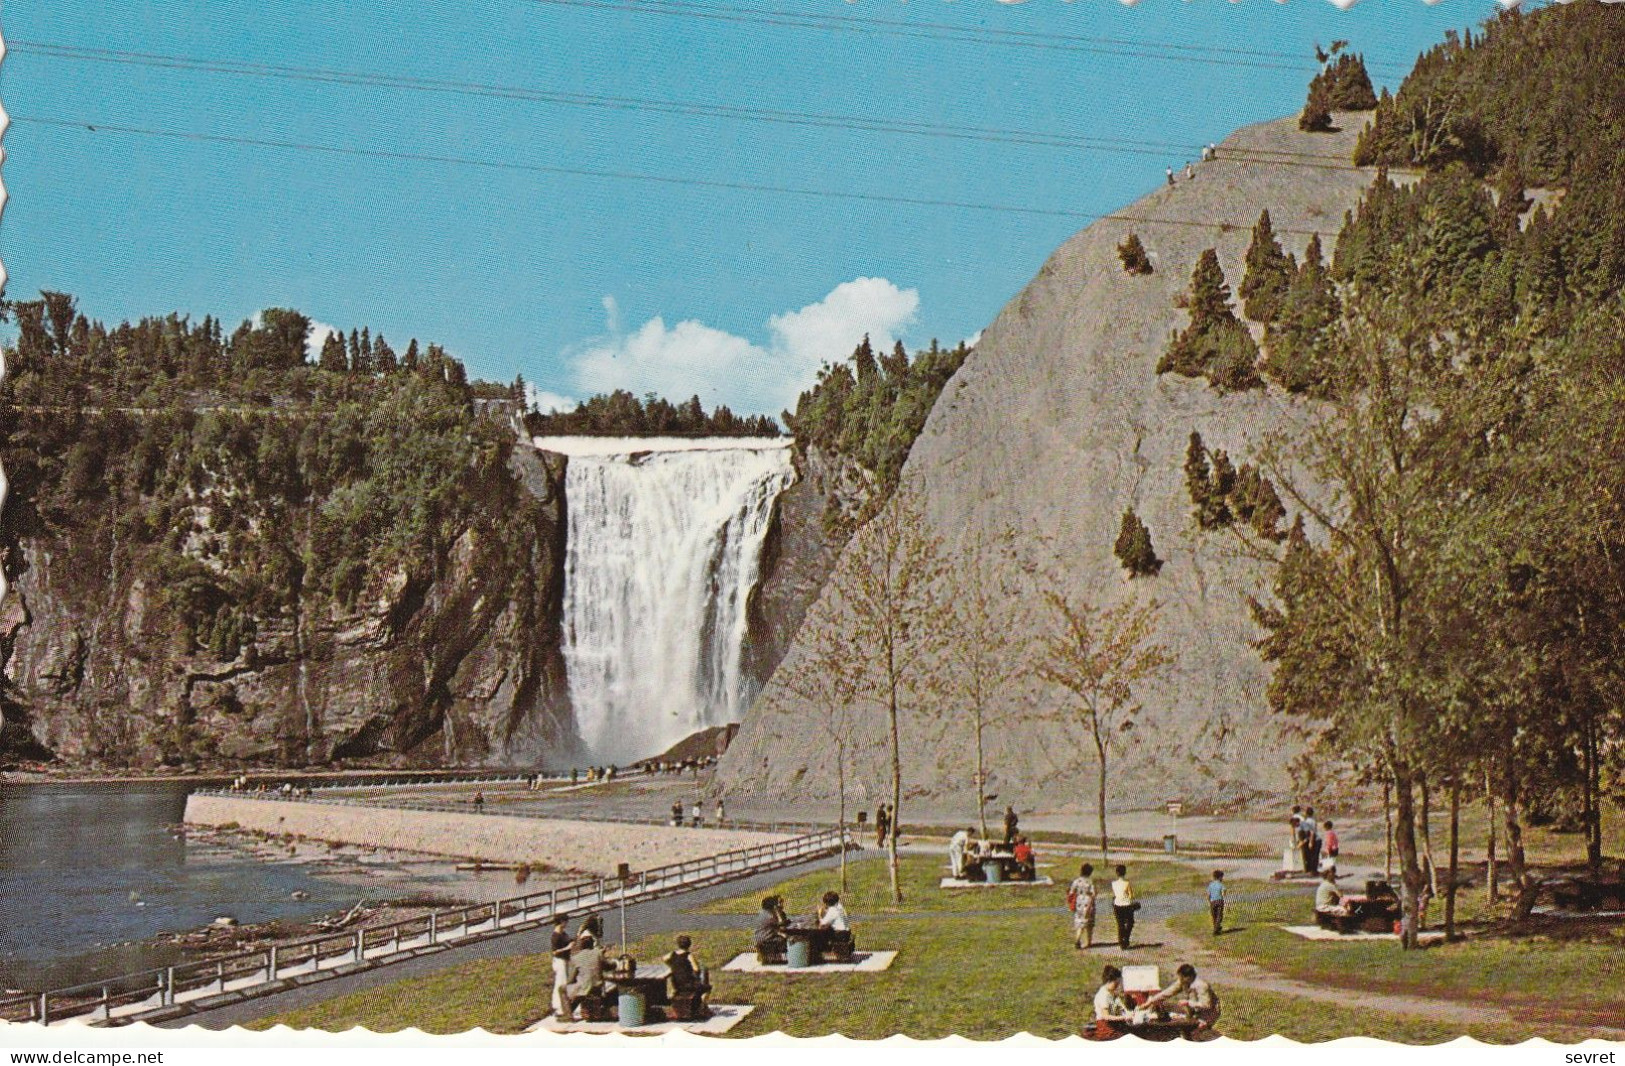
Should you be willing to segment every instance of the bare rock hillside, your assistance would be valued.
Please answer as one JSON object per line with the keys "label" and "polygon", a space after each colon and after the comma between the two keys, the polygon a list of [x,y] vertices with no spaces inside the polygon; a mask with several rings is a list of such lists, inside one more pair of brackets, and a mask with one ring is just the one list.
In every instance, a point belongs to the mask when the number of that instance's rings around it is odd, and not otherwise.
{"label": "bare rock hillside", "polygon": [[[1170,334],[1187,320],[1176,304],[1203,249],[1215,247],[1232,290],[1239,286],[1252,224],[1266,207],[1286,249],[1300,257],[1313,231],[1330,251],[1343,218],[1374,175],[1348,164],[1360,116],[1340,116],[1346,128],[1334,134],[1303,134],[1289,118],[1245,128],[1220,145],[1217,159],[1069,239],[985,331],[973,355],[944,390],[910,456],[902,480],[922,493],[932,530],[955,552],[977,535],[1013,530],[1027,556],[1055,568],[1061,581],[1099,605],[1152,596],[1163,602],[1162,638],[1178,660],[1163,683],[1146,690],[1139,727],[1124,736],[1111,787],[1117,802],[1146,807],[1175,797],[1198,803],[1234,803],[1288,788],[1290,762],[1303,748],[1302,730],[1266,710],[1267,672],[1250,643],[1258,636],[1244,598],[1267,587],[1267,576],[1224,538],[1194,533],[1182,468],[1191,431],[1241,462],[1264,433],[1287,429],[1312,412],[1276,388],[1223,397],[1204,381],[1154,373]],[[1044,719],[1057,697],[1031,684],[1012,688],[1003,703],[1011,718],[987,735],[998,802],[1085,802],[1093,794],[1095,755],[1076,732]],[[826,795],[834,789],[834,753],[810,709],[770,682],[722,763],[718,787],[735,792]],[[971,731],[963,708],[941,707],[903,721],[905,780],[915,794],[971,795]],[[1129,581],[1112,552],[1122,513],[1130,505],[1148,525],[1164,565],[1158,576]],[[873,803],[886,779],[883,713],[866,704],[854,766],[855,795]],[[1140,235],[1156,267],[1151,276],[1126,275],[1115,250],[1131,231]],[[1031,612],[1013,610],[1010,624],[1036,630]],[[804,654],[805,630],[785,661]]]}

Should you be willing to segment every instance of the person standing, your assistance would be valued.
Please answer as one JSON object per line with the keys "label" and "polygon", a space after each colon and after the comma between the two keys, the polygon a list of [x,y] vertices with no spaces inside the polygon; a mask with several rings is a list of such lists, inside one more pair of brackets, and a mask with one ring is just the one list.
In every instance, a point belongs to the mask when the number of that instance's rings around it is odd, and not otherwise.
{"label": "person standing", "polygon": [[1019,824],[1019,819],[1012,805],[1008,805],[1004,815],[1005,845],[1013,845]]}
{"label": "person standing", "polygon": [[697,828],[702,827],[703,823],[703,810],[702,805],[699,799],[695,799],[691,806],[691,811],[692,827]]}
{"label": "person standing", "polygon": [[876,848],[884,847],[890,828],[890,815],[888,806],[883,803],[878,806],[876,814]]}
{"label": "person standing", "polygon": [[1093,868],[1091,863],[1083,863],[1079,875],[1072,883],[1069,890],[1069,901],[1072,908],[1075,946],[1079,949],[1092,948],[1097,909],[1097,889],[1092,878]]}
{"label": "person standing", "polygon": [[948,848],[948,855],[950,862],[951,875],[954,880],[963,880],[965,876],[965,870],[967,851],[969,846],[970,832],[966,829],[959,829],[951,837]]}
{"label": "person standing", "polygon": [[1173,186],[1175,183],[1174,172],[1171,166],[1166,169],[1166,182],[1168,186]]}
{"label": "person standing", "polygon": [[1315,834],[1312,808],[1300,818],[1297,828],[1297,837],[1302,871],[1313,875],[1319,870],[1314,855],[1314,842]]}
{"label": "person standing", "polygon": [[569,1018],[569,1004],[567,990],[570,979],[569,967],[572,939],[568,932],[566,919],[561,916],[555,917],[551,939],[551,962],[554,982],[552,996],[552,1006],[555,1017],[565,1021]]}
{"label": "person standing", "polygon": [[725,823],[725,807],[723,798],[719,796],[716,803],[716,810],[715,812],[716,822],[719,828]]}
{"label": "person standing", "polygon": [[1128,878],[1125,865],[1116,865],[1116,878],[1111,884],[1114,915],[1117,926],[1119,948],[1124,951],[1129,951],[1136,912],[1140,905],[1135,899],[1132,886]]}
{"label": "person standing", "polygon": [[1305,865],[1306,871],[1312,874],[1318,873],[1320,869],[1320,858],[1322,847],[1319,824],[1312,807],[1306,807],[1303,820],[1308,830],[1308,851]]}
{"label": "person standing", "polygon": [[1320,862],[1320,871],[1330,869],[1335,875],[1340,848],[1340,842],[1331,820],[1327,820],[1323,823],[1325,832],[1323,837],[1324,853]]}
{"label": "person standing", "polygon": [[1225,899],[1224,872],[1220,870],[1213,870],[1212,879],[1207,886],[1208,904],[1210,913],[1213,935],[1217,936],[1221,934],[1223,926],[1224,904]]}

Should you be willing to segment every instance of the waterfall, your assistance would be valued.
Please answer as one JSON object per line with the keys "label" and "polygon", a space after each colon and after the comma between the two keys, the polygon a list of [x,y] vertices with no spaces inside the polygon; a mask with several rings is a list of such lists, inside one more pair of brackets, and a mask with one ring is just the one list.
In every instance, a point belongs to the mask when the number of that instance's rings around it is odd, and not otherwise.
{"label": "waterfall", "polygon": [[537,438],[536,446],[569,455],[565,486],[568,523],[563,610],[563,653],[578,732],[593,758],[620,763],[655,755],[698,730],[739,720],[751,695],[741,674],[749,598],[759,579],[761,556],[776,496],[795,479],[787,441],[752,439]]}

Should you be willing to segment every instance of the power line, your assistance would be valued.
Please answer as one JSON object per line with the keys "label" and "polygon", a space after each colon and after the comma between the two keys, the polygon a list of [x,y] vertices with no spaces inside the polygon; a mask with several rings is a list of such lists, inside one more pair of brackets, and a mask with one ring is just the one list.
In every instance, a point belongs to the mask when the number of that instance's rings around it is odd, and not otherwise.
{"label": "power line", "polygon": [[[678,0],[529,0],[533,3],[631,13],[690,17],[710,21],[763,24],[791,28],[866,32],[880,36],[947,41],[951,43],[980,43],[1055,51],[1087,53],[1312,73],[1316,65],[1291,53],[1259,49],[1244,49],[1134,41],[1127,39],[956,25],[695,3]],[[1375,69],[1387,76],[1404,76],[1408,71],[1372,63],[1367,69]]]}
{"label": "power line", "polygon": [[[1067,209],[981,203],[943,199],[729,181],[638,172],[563,166],[429,153],[318,144],[308,142],[152,128],[13,114],[10,121],[17,123],[89,132],[283,150],[394,161],[471,167],[492,170],[631,181],[722,190],[916,206],[1071,219],[1088,222],[1108,219],[1150,224],[1229,231],[1250,228],[1251,224],[1159,218],[1118,213],[1091,214]],[[1276,232],[1308,236],[1327,231],[1277,227]]]}
{"label": "power line", "polygon": [[[565,92],[507,85],[228,60],[213,60],[146,52],[61,45],[31,40],[11,41],[12,52],[40,57],[317,83],[463,95],[615,110],[646,111],[692,117],[703,117],[1054,148],[1108,154],[1146,155],[1161,158],[1194,154],[1202,146],[1185,142],[1092,137],[1076,134],[924,122],[856,115],[824,114],[654,98]],[[1316,155],[1264,149],[1230,149],[1226,154],[1262,163],[1277,160],[1299,160],[1294,164],[1323,169],[1356,169]]]}

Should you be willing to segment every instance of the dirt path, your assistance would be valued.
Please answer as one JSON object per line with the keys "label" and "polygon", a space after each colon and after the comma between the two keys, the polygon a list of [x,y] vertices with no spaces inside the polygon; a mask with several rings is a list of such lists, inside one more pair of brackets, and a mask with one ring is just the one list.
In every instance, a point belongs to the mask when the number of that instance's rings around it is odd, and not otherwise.
{"label": "dirt path", "polygon": [[[1247,960],[1227,955],[1200,941],[1173,930],[1164,919],[1148,923],[1147,933],[1176,949],[1205,975],[1219,983],[1277,993],[1317,1002],[1467,1025],[1531,1025],[1530,1014],[1484,1003],[1406,993],[1380,992],[1311,983],[1288,977]],[[1625,1029],[1598,1024],[1559,1023],[1562,1029],[1578,1037],[1625,1039]]]}

